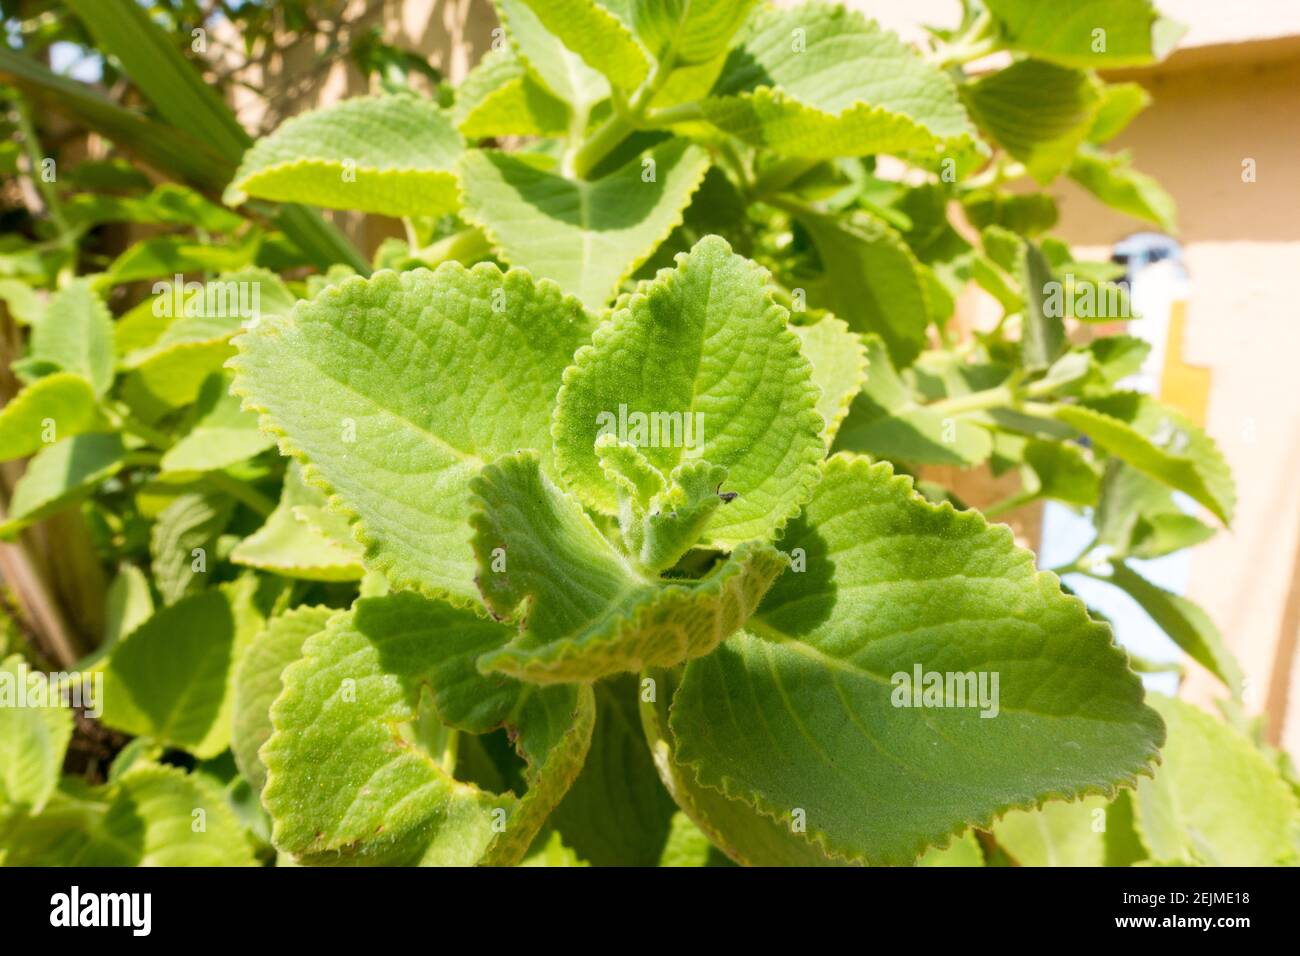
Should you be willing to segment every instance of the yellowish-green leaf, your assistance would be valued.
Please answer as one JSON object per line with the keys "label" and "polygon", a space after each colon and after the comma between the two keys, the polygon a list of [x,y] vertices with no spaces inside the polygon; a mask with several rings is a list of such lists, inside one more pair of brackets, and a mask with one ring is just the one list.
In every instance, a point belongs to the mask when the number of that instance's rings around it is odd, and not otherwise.
{"label": "yellowish-green leaf", "polygon": [[439,107],[414,95],[353,98],[293,118],[249,149],[225,194],[226,202],[236,205],[251,197],[343,209],[353,209],[393,216],[440,215],[455,209],[458,203],[456,180],[451,168],[464,146],[460,133]]}

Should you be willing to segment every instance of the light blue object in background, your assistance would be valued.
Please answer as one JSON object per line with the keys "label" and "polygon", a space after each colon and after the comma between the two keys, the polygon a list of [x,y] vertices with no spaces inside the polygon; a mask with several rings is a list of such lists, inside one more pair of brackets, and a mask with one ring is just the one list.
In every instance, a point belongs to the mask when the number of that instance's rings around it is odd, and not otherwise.
{"label": "light blue object in background", "polygon": [[[1138,318],[1128,326],[1127,333],[1151,343],[1151,351],[1139,372],[1119,383],[1123,388],[1155,395],[1158,391],[1173,303],[1187,298],[1188,279],[1176,241],[1157,233],[1140,233],[1116,245],[1116,254],[1128,264],[1131,302]],[[1183,652],[1130,596],[1118,588],[1081,574],[1066,574],[1063,580],[1084,602],[1111,620],[1117,641],[1134,654],[1152,662],[1178,662]],[[1094,533],[1090,513],[1081,514],[1062,504],[1048,501],[1044,509],[1039,565],[1048,568],[1072,563],[1091,543]],[[1152,560],[1129,560],[1129,565],[1150,582],[1176,594],[1185,595],[1190,576],[1191,552],[1186,550]],[[1147,689],[1174,695],[1179,683],[1176,672],[1141,675]],[[1194,502],[1177,492],[1174,497],[1182,510],[1195,514]]]}

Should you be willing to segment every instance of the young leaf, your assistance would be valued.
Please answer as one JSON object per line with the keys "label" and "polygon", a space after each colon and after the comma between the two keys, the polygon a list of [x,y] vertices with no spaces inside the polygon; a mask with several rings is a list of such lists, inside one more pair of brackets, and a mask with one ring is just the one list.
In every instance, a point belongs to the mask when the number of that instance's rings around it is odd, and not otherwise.
{"label": "young leaf", "polygon": [[[58,688],[51,685],[46,677],[32,672],[21,656],[15,655],[0,661],[0,808],[6,805],[22,807],[32,813],[39,813],[55,792],[61,773],[65,752],[73,730],[73,714],[57,700]],[[30,698],[35,692],[42,695],[43,706],[35,706]],[[29,695],[21,702],[15,697],[20,692]]]}
{"label": "young leaf", "polygon": [[726,562],[699,581],[663,582],[632,566],[601,534],[578,503],[551,484],[541,472],[535,454],[521,453],[495,461],[470,483],[475,497],[474,548],[479,563],[477,581],[489,608],[500,618],[512,617],[527,600],[517,636],[508,644],[484,656],[479,667],[537,683],[588,682],[618,671],[635,671],[647,666],[671,666],[706,653],[744,622],[787,562],[767,545],[741,544]]}
{"label": "young leaf", "polygon": [[1178,412],[1145,395],[1131,392],[1118,392],[1110,396],[1057,407],[1054,414],[1057,419],[1087,435],[1107,452],[1114,455],[1145,474],[1187,494],[1206,507],[1225,524],[1230,524],[1236,500],[1235,488],[1228,465],[1212,439]]}
{"label": "young leaf", "polygon": [[[1107,794],[1148,772],[1164,733],[1158,716],[1142,704],[1142,687],[1104,625],[1091,621],[1081,601],[1061,593],[1056,577],[1035,571],[1033,554],[1016,548],[1006,526],[990,526],[979,513],[929,504],[912,493],[910,479],[893,476],[890,466],[836,455],[802,517],[788,528],[780,544],[787,553],[802,554],[808,569],[780,578],[745,631],[725,642],[713,655],[689,663],[670,715],[679,758],[703,783],[786,823],[800,812],[810,838],[833,853],[885,864],[905,864],[966,826],[986,827],[1003,811],[1036,806],[1047,798]],[[938,695],[929,676],[913,684],[916,672],[939,675]]]}
{"label": "young leaf", "polygon": [[923,62],[910,47],[872,21],[840,6],[813,2],[782,9],[763,8],[753,16],[737,47],[733,48],[710,95],[700,105],[703,116],[723,130],[781,155],[826,158],[924,150],[933,153],[936,146],[969,146],[974,134],[949,76]]}
{"label": "young leaf", "polygon": [[537,79],[541,87],[567,108],[566,113],[574,133],[585,131],[592,108],[610,96],[609,82],[604,75],[591,67],[544,25],[526,0],[496,0],[499,16],[509,35],[516,53],[530,75]]}
{"label": "young leaf", "polygon": [[[274,820],[274,844],[304,863],[440,864],[513,863],[521,859],[544,820],[579,772],[588,747],[595,715],[591,688],[557,687],[540,689],[509,680],[480,676],[474,660],[509,639],[509,629],[477,615],[407,593],[359,600],[350,613],[333,616],[325,630],[305,641],[302,658],[282,672],[283,690],[270,711],[275,732],[260,751],[268,773],[263,799]],[[495,794],[455,779],[443,754],[429,752],[430,731],[441,724],[476,735],[507,726],[528,766],[526,794]]]}
{"label": "young leaf", "polygon": [[855,397],[866,381],[868,367],[866,349],[860,336],[851,331],[846,323],[828,314],[815,324],[789,327],[800,340],[800,350],[812,365],[814,383],[821,389],[817,409],[824,422],[822,433],[825,443],[830,446]]}
{"label": "young leaf", "polygon": [[0,410],[0,462],[31,455],[49,443],[105,427],[106,423],[98,408],[96,395],[91,385],[80,374],[57,372],[38,379],[25,387]]}
{"label": "young leaf", "polygon": [[561,40],[568,49],[579,55],[588,66],[604,75],[617,88],[629,92],[635,90],[647,76],[649,68],[644,51],[621,21],[616,16],[595,0],[516,0],[527,5],[549,32]]}
{"label": "young leaf", "polygon": [[469,140],[510,135],[555,135],[567,131],[568,108],[531,77],[522,62],[509,47],[489,50],[470,72],[457,90],[452,115],[459,130]]}
{"label": "young leaf", "polygon": [[185,749],[201,758],[213,757],[227,747],[230,739],[231,698],[229,685],[237,652],[237,626],[229,597],[223,590],[213,589],[187,597],[159,611],[116,646],[105,667],[103,723],[108,727],[151,737],[164,744]]}
{"label": "young leaf", "polygon": [[1013,157],[1021,161],[1030,175],[1044,186],[1069,167],[1077,148],[1089,131],[1098,98],[1092,79],[1084,72],[1030,59],[1016,62],[1006,68],[988,73],[963,89],[964,99],[975,122]]}
{"label": "young leaf", "polygon": [[280,448],[303,463],[305,478],[331,496],[330,509],[356,519],[356,536],[366,547],[366,565],[388,573],[395,587],[413,587],[463,603],[477,602],[469,524],[468,480],[487,460],[521,448],[535,448],[550,460],[550,418],[561,373],[592,328],[580,305],[547,281],[535,283],[527,273],[482,263],[471,270],[449,262],[436,271],[378,272],[371,280],[349,279],[286,315],[267,318],[238,338],[234,390],[263,417],[260,424],[280,437]]}
{"label": "young leaf", "polygon": [[676,139],[658,147],[607,176],[594,181],[572,180],[540,169],[507,153],[491,151],[469,151],[459,166],[464,190],[464,218],[482,228],[504,260],[555,281],[592,311],[602,309],[624,281],[682,221],[683,211],[710,166],[706,151]]}
{"label": "young leaf", "polygon": [[1219,866],[1265,866],[1294,864],[1296,857],[1294,834],[1300,811],[1296,796],[1266,756],[1244,734],[1187,703],[1154,694],[1150,700],[1168,726],[1168,740],[1162,751],[1162,763],[1154,779],[1140,782],[1135,799],[1137,832],[1156,863]]}
{"label": "young leaf", "polygon": [[1068,66],[1101,69],[1147,64],[1164,57],[1181,31],[1177,25],[1159,17],[1149,0],[1081,0],[1064,9],[1043,5],[1034,0],[987,0],[986,6],[999,22],[1009,46],[1013,49]]}
{"label": "young leaf", "polygon": [[328,208],[353,209],[393,216],[440,215],[454,210],[459,203],[453,165],[465,145],[459,133],[438,106],[412,95],[352,98],[293,118],[249,149],[225,194],[226,203],[234,205],[255,197],[283,202],[300,202]]}
{"label": "young leaf", "polygon": [[811,291],[858,333],[875,333],[883,337],[895,365],[900,368],[910,365],[925,345],[929,314],[919,262],[898,234],[883,222],[864,215],[847,218],[804,211],[797,216],[816,246],[826,274],[821,284]]}
{"label": "young leaf", "polygon": [[260,432],[256,415],[241,410],[239,398],[229,392],[230,378],[226,373],[209,376],[200,389],[194,426],[163,455],[161,466],[162,472],[222,470],[274,446],[274,439]]}
{"label": "young leaf", "polygon": [[700,460],[728,469],[724,489],[738,496],[714,512],[706,537],[723,548],[770,535],[806,501],[824,450],[811,367],[799,353],[799,339],[786,328],[787,312],[772,299],[766,271],[737,255],[718,237],[705,237],[688,253],[678,255],[676,269],[664,270],[619,305],[565,374],[554,422],[556,456],[561,476],[586,505],[614,514],[620,504],[615,488],[603,472],[595,446],[597,436],[617,431],[664,475],[686,461]]}
{"label": "young leaf", "polygon": [[266,771],[257,751],[272,735],[270,707],[282,690],[281,675],[285,667],[301,657],[303,644],[311,636],[324,630],[327,621],[335,612],[332,608],[301,606],[288,611],[272,619],[243,655],[235,671],[231,749],[241,772],[256,792],[260,792],[266,781]]}
{"label": "young leaf", "polygon": [[96,395],[102,395],[112,383],[114,358],[112,317],[88,279],[78,279],[58,291],[50,298],[44,318],[32,331],[29,353],[16,367],[23,375],[35,377],[59,371],[77,374],[90,383]]}
{"label": "young leaf", "polygon": [[280,502],[262,527],[239,542],[229,556],[232,563],[305,580],[338,581],[360,580],[364,574],[362,563],[363,549],[354,539],[346,517],[328,510],[328,500],[322,492],[304,481],[297,461],[291,461],[286,471]]}

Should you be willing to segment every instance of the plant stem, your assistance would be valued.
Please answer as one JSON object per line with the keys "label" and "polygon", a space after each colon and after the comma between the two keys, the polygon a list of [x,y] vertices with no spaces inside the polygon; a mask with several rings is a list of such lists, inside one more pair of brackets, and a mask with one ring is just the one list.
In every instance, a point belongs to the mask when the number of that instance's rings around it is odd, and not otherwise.
{"label": "plant stem", "polygon": [[972,22],[969,28],[951,42],[941,45],[925,57],[930,63],[940,69],[963,65],[983,57],[995,51],[998,47],[995,22],[990,12],[985,8]]}
{"label": "plant stem", "polygon": [[276,507],[276,503],[248,484],[220,471],[212,471],[204,476],[208,484],[243,503],[264,518],[269,517]]}
{"label": "plant stem", "polygon": [[769,194],[778,192],[787,187],[820,164],[821,160],[798,157],[786,157],[768,166],[756,176],[753,187],[754,197],[762,198]]}
{"label": "plant stem", "polygon": [[1016,394],[1010,386],[1003,385],[989,389],[972,393],[968,395],[951,398],[932,403],[923,407],[945,415],[958,415],[1003,406],[1016,405]]}
{"label": "plant stem", "polygon": [[572,157],[571,174],[578,178],[586,178],[592,169],[620,143],[637,128],[621,114],[615,113],[606,119],[582,145]]}
{"label": "plant stem", "polygon": [[425,247],[413,251],[413,256],[425,262],[432,267],[446,261],[454,260],[468,263],[481,257],[490,251],[490,245],[484,233],[476,227],[470,227],[443,238]]}

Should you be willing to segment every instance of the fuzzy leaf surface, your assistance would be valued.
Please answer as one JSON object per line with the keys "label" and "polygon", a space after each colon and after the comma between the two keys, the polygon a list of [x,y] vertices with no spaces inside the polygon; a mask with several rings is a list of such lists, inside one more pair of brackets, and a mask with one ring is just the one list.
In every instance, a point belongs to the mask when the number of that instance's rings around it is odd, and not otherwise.
{"label": "fuzzy leaf surface", "polygon": [[369,280],[349,279],[283,316],[268,317],[236,340],[235,389],[262,416],[261,425],[280,438],[280,448],[302,462],[305,479],[330,495],[330,509],[355,519],[355,533],[366,549],[365,564],[388,573],[395,587],[414,587],[464,604],[477,601],[469,524],[468,480],[487,460],[521,448],[535,448],[548,460],[551,446],[549,423],[561,374],[592,328],[580,305],[549,282],[535,283],[527,273],[482,263],[471,270],[449,262],[436,271],[380,272]]}
{"label": "fuzzy leaf surface", "polygon": [[[1080,600],[1062,593],[1056,576],[1036,571],[1032,553],[1017,548],[1006,526],[990,526],[980,514],[926,503],[887,465],[836,455],[808,506],[778,544],[786,551],[803,548],[808,570],[782,576],[749,624],[711,656],[689,663],[669,717],[680,760],[702,783],[786,823],[796,808],[805,811],[808,836],[833,854],[876,863],[909,864],[928,846],[941,845],[966,826],[984,826],[1009,809],[1031,807],[1048,798],[1112,793],[1148,771],[1164,735],[1160,717],[1142,703],[1142,688],[1105,626],[1091,620]],[[911,679],[918,667],[925,673],[986,675],[986,692],[999,675],[997,711],[954,695],[949,706],[920,706],[897,674]]]}

